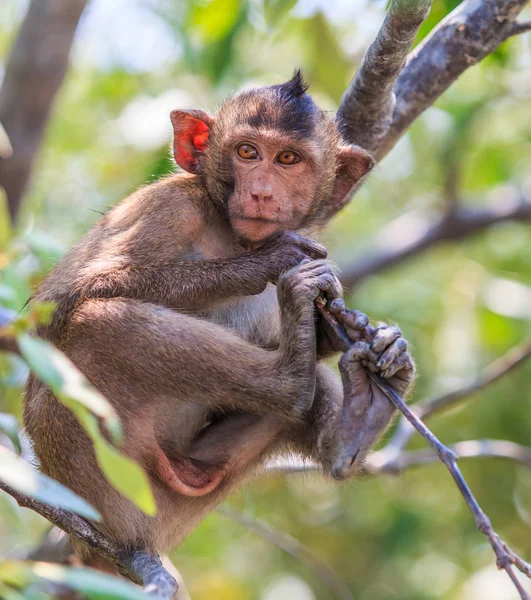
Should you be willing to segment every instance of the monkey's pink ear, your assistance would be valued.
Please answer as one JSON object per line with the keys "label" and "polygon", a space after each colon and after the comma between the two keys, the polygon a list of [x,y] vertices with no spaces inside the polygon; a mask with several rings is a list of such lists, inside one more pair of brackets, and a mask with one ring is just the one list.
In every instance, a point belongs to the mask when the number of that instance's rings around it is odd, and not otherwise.
{"label": "monkey's pink ear", "polygon": [[339,211],[349,200],[349,193],[355,184],[359,181],[371,170],[374,165],[374,161],[368,152],[357,146],[353,145],[349,146],[338,146],[337,157],[336,177],[330,201],[327,212],[327,218],[329,218]]}
{"label": "monkey's pink ear", "polygon": [[174,155],[176,163],[185,170],[191,173],[197,173],[200,154],[206,149],[208,142],[209,132],[214,120],[208,113],[200,110],[176,110],[171,112],[171,119],[174,131],[174,141],[173,143]]}

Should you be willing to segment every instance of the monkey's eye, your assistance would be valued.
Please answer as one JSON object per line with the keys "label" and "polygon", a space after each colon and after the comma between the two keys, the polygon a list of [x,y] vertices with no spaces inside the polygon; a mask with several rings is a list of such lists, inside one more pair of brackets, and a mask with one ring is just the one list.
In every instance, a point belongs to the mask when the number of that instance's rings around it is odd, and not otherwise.
{"label": "monkey's eye", "polygon": [[296,152],[287,150],[281,152],[277,155],[276,162],[286,165],[291,165],[297,163],[301,161],[301,157]]}
{"label": "monkey's eye", "polygon": [[238,146],[236,150],[238,155],[239,156],[244,159],[248,159],[250,160],[259,158],[259,154],[257,148],[252,145],[248,143],[243,143]]}

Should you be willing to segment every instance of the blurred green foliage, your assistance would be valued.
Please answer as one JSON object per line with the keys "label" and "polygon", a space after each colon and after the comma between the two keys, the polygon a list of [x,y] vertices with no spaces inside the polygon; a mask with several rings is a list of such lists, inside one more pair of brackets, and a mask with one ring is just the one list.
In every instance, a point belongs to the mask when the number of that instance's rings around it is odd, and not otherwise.
{"label": "blurred green foliage", "polygon": [[[213,110],[228,94],[244,86],[282,82],[300,65],[311,83],[311,91],[322,106],[333,111],[383,18],[386,3],[369,1],[283,0],[92,0],[81,24],[72,56],[72,66],[54,111],[15,236],[8,249],[5,213],[0,214],[0,304],[18,312],[36,284],[55,262],[105,211],[137,187],[171,172],[169,110],[192,105]],[[254,481],[230,499],[230,506],[258,516],[299,539],[343,577],[357,600],[511,600],[517,596],[505,574],[496,571],[492,554],[443,466],[433,465],[394,478],[384,477],[338,485],[314,476],[273,477]],[[482,205],[494,200],[512,205],[517,187],[531,195],[531,38],[530,34],[512,39],[461,78],[415,125],[375,172],[349,207],[332,222],[324,240],[333,259],[343,266],[390,243],[403,243],[397,223],[416,233],[443,207],[449,169],[457,166],[459,195],[465,204]],[[349,303],[374,318],[399,322],[420,367],[414,400],[459,387],[480,368],[531,334],[531,227],[521,223],[506,223],[465,241],[434,248],[393,269],[375,275],[347,294]],[[284,600],[332,599],[328,588],[306,566],[222,516],[213,513],[172,557],[183,575],[194,600]],[[509,439],[526,445],[531,437],[531,364],[526,364],[463,405],[430,423],[444,442],[482,438]],[[531,471],[511,463],[480,460],[463,463],[463,472],[500,535],[524,556],[531,557]],[[37,543],[47,523],[27,511],[19,511],[3,493],[0,497],[0,559]],[[0,355],[0,411],[20,416],[20,394],[26,371],[22,360]],[[23,13],[23,2],[4,0],[0,8],[0,71]],[[422,27],[419,41],[457,4],[456,0],[435,0],[430,16]],[[416,438],[411,447],[423,446]]]}

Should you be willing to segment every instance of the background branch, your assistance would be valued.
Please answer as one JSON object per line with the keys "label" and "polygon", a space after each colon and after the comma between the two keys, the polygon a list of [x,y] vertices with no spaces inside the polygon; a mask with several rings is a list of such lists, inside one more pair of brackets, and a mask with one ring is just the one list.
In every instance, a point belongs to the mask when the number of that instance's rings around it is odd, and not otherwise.
{"label": "background branch", "polygon": [[320,559],[313,554],[309,549],[296,539],[285,532],[274,528],[268,524],[256,518],[245,515],[240,512],[231,509],[225,506],[221,506],[216,510],[221,514],[226,516],[267,541],[272,543],[296,558],[305,565],[331,589],[337,599],[344,600],[352,600],[352,596],[346,585],[336,572]]}
{"label": "background branch", "polygon": [[4,81],[0,90],[0,122],[6,131],[14,152],[10,158],[0,159],[0,184],[6,191],[10,214],[14,221],[29,180],[33,163],[40,146],[45,126],[57,94],[63,81],[68,65],[68,58],[76,27],[87,0],[32,0],[6,65]]}
{"label": "background branch", "polygon": [[[447,447],[461,458],[459,459],[496,458],[515,461],[531,469],[531,448],[512,442],[504,440],[470,440],[456,443]],[[411,468],[435,463],[439,461],[438,455],[433,451],[428,449],[410,452],[402,452],[393,458],[389,458],[385,448],[368,457],[363,470],[363,475],[374,475],[385,474],[398,475]]]}
{"label": "background branch", "polygon": [[[417,223],[423,220],[427,223],[425,230],[415,235],[410,231],[410,226],[407,219],[403,226],[404,232],[395,232],[393,236],[383,236],[386,240],[386,248],[372,254],[364,254],[361,259],[342,268],[341,281],[345,287],[351,288],[370,275],[395,265],[427,249],[447,241],[453,241],[465,238],[480,232],[489,227],[507,221],[531,221],[531,202],[522,197],[516,203],[506,200],[499,201],[486,208],[475,209],[456,206],[451,212],[441,217],[434,224],[430,225],[430,221],[419,216],[413,215],[409,218]],[[371,246],[378,247],[378,242],[374,241]],[[393,237],[401,241],[397,242],[392,241]],[[403,243],[404,238],[408,243]]]}

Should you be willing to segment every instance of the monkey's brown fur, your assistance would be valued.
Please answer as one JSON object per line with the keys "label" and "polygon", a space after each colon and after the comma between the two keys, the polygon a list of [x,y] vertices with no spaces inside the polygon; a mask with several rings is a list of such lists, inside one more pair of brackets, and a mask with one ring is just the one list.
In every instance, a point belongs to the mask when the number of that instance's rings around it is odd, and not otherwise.
{"label": "monkey's brown fur", "polygon": [[[125,452],[147,469],[158,505],[157,517],[149,519],[113,489],[97,467],[91,443],[71,413],[34,376],[30,377],[25,397],[25,422],[42,470],[86,498],[105,518],[98,528],[124,546],[163,551],[180,542],[216,504],[255,470],[270,454],[294,449],[316,460],[339,478],[354,471],[392,415],[388,401],[360,434],[359,447],[347,457],[338,430],[342,406],[363,406],[369,396],[378,407],[378,394],[364,377],[366,365],[384,372],[402,392],[411,380],[412,363],[395,328],[381,328],[373,347],[367,345],[341,358],[342,383],[315,359],[329,350],[324,336],[316,334],[313,300],[321,293],[336,299],[341,291],[321,245],[288,230],[309,234],[318,230],[344,203],[348,190],[373,166],[370,157],[359,148],[341,145],[335,122],[312,102],[298,74],[286,84],[244,92],[226,102],[214,118],[201,111],[173,111],[175,160],[190,173],[180,173],[141,189],[110,211],[68,254],[41,285],[34,297],[58,304],[50,324],[38,332],[62,349],[116,408],[124,425]],[[355,339],[360,315],[341,310],[338,314]],[[241,143],[259,150],[259,158],[252,162],[239,157]],[[358,430],[368,411],[359,411],[348,421]],[[278,152],[301,159],[289,166],[280,163]]]}

